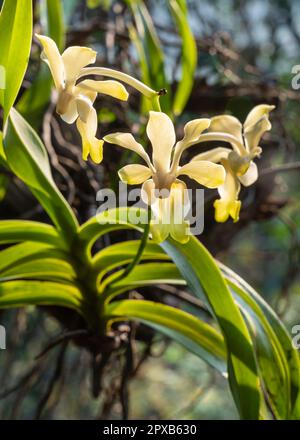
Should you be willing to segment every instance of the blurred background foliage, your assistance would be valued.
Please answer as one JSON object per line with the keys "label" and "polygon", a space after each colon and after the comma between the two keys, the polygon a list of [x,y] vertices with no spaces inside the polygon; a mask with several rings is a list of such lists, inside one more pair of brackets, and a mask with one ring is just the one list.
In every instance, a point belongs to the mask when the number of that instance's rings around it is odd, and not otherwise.
{"label": "blurred background foliage", "polygon": [[[139,1],[89,0],[35,0],[35,32],[47,34],[54,38],[60,49],[72,45],[88,45],[98,51],[97,65],[122,70],[141,79],[156,90],[167,89],[168,93],[161,98],[162,109],[174,118],[179,136],[187,120],[226,112],[243,119],[252,106],[261,103],[275,104],[276,108],[271,117],[273,128],[263,140],[263,156],[258,162],[260,178],[256,185],[242,191],[243,205],[239,224],[216,224],[213,219],[212,203],[217,193],[206,190],[205,228],[200,238],[217,258],[230,266],[258,290],[282,317],[290,332],[294,324],[299,324],[300,303],[299,250],[300,204],[299,200],[300,136],[300,91],[292,88],[292,67],[300,63],[300,3],[296,0],[202,0]],[[0,351],[0,418],[120,418],[122,413],[120,393],[120,373],[124,367],[122,353],[116,354],[105,374],[101,399],[93,400],[90,395],[89,358],[81,349],[63,344],[35,362],[35,357],[61,329],[47,312],[30,308],[24,310],[0,312],[0,322],[7,327],[7,351]],[[130,418],[195,418],[224,419],[237,417],[226,383],[201,361],[176,344],[168,341],[140,325],[136,330],[138,336],[134,343],[136,370],[130,383]],[[80,141],[74,127],[64,124],[55,114],[55,106],[51,97],[51,80],[48,70],[40,61],[40,48],[34,39],[29,66],[16,106],[39,131],[48,149],[55,178],[61,190],[83,222],[97,210],[96,193],[101,187],[118,188],[117,170],[129,159],[128,152],[121,152],[108,145],[105,149],[104,162],[99,167],[80,159]],[[102,136],[116,129],[130,129],[140,138],[144,132],[148,105],[132,92],[128,105],[101,97],[96,103]],[[23,184],[1,167],[0,172],[0,217],[46,220],[46,216]],[[159,286],[156,291],[131,292],[132,298],[141,294],[150,299],[159,299],[186,309],[194,306],[186,292]],[[110,239],[106,238],[99,246],[104,246]],[[111,240],[118,240],[118,235],[112,235]]]}

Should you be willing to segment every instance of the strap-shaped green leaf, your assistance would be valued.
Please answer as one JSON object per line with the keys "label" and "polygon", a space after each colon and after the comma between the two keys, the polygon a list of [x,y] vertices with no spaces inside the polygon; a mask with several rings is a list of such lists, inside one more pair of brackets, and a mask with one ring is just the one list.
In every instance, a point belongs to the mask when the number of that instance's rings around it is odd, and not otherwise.
{"label": "strap-shaped green leaf", "polygon": [[[132,240],[111,245],[98,252],[94,257],[92,261],[93,267],[99,274],[100,279],[108,272],[117,267],[128,263],[133,259],[138,251],[140,241],[136,240]],[[170,260],[170,257],[155,243],[148,242],[142,254],[141,261],[146,260]]]}
{"label": "strap-shaped green leaf", "polygon": [[25,279],[48,280],[58,281],[71,282],[76,280],[76,273],[71,265],[65,260],[54,258],[32,258],[31,260],[14,266],[0,272],[0,282],[3,281],[17,279]]}
{"label": "strap-shaped green leaf", "polygon": [[182,112],[191,93],[194,82],[194,76],[197,65],[197,49],[195,40],[188,21],[188,11],[185,0],[170,0],[169,3],[170,8],[180,34],[182,41],[181,75],[181,77],[174,97],[173,110],[176,115],[180,115]]}
{"label": "strap-shaped green leaf", "polygon": [[[160,41],[151,16],[144,2],[137,0],[126,0],[126,2],[130,8],[134,18],[135,24],[129,27],[129,36],[137,52],[143,82],[147,84],[153,89],[158,91],[161,89],[168,89],[168,94],[163,97],[163,108],[165,112],[169,113],[171,109],[171,91],[165,73],[165,56],[161,46]],[[144,111],[152,109],[151,104],[148,99],[144,99],[143,102]]]}
{"label": "strap-shaped green leaf", "polygon": [[[44,62],[41,62],[39,71],[32,84],[22,95],[17,105],[18,110],[30,123],[36,129],[40,126],[44,113],[44,109],[49,101],[53,82],[51,74],[48,67]],[[51,37],[56,43],[60,51],[63,51],[65,44],[65,30],[63,8],[62,0],[40,0],[40,17],[42,25],[42,34]]]}
{"label": "strap-shaped green leaf", "polygon": [[6,168],[8,167],[4,150],[3,141],[3,134],[1,130],[0,133],[0,165],[1,165]]}
{"label": "strap-shaped green leaf", "polygon": [[265,319],[261,316],[261,312],[254,301],[252,304],[248,297],[239,289],[239,297],[237,302],[241,305],[241,309],[245,317],[255,346],[255,350],[262,379],[266,391],[267,401],[276,419],[288,419],[290,404],[290,380],[288,368],[282,354],[282,349],[271,327]]}
{"label": "strap-shaped green leaf", "polygon": [[[280,418],[285,418],[285,412],[289,410],[287,418],[299,419],[300,415],[300,363],[299,354],[292,344],[291,338],[283,324],[275,313],[271,308],[263,299],[249,284],[233,271],[219,262],[219,265],[230,286],[234,290],[238,303],[242,302],[252,309],[256,313],[259,318],[261,323],[264,323],[266,330],[271,329],[268,333],[269,340],[273,341],[277,348],[278,356],[280,356],[283,364],[288,371],[289,391],[286,390],[286,385],[282,386],[280,393],[271,393],[270,398],[272,401],[271,403]],[[268,380],[276,382],[278,390],[280,385],[278,381],[280,377],[275,381],[273,374]],[[290,405],[286,403],[287,395],[290,395]],[[264,378],[267,383],[268,376]]]}
{"label": "strap-shaped green leaf", "polygon": [[12,109],[9,116],[7,131],[3,141],[7,162],[14,173],[25,182],[44,208],[61,233],[62,237],[68,242],[74,238],[77,228],[77,221],[70,207],[59,191],[54,182],[52,176],[47,153],[45,148],[37,134],[21,115],[14,109]]}
{"label": "strap-shaped green leaf", "polygon": [[68,260],[69,258],[67,253],[59,249],[57,249],[49,245],[41,243],[29,242],[24,242],[17,244],[13,245],[1,251],[0,252],[0,275],[4,271],[16,266],[19,264],[23,264],[30,261],[42,258],[59,258],[63,260]]}
{"label": "strap-shaped green leaf", "polygon": [[91,254],[91,249],[94,243],[102,236],[110,232],[125,229],[134,229],[142,233],[144,227],[147,222],[147,212],[143,209],[132,207],[133,208],[121,207],[123,208],[112,209],[98,214],[89,220],[80,227],[78,231],[78,241],[89,257]]}
{"label": "strap-shaped green leaf", "polygon": [[260,397],[259,380],[253,344],[247,327],[227,285],[220,271],[213,258],[202,244],[196,238],[191,237],[188,243],[183,245],[170,239],[162,244],[163,249],[170,255],[194,294],[202,298],[204,293],[218,322],[225,340],[228,353],[228,375],[232,393],[241,417],[245,419],[258,419],[260,411]]}
{"label": "strap-shaped green leaf", "polygon": [[172,307],[163,304],[150,301],[138,300],[124,300],[113,302],[106,306],[105,311],[105,316],[107,320],[134,319],[144,322],[165,334],[181,344],[224,374],[226,370],[225,360],[226,356],[223,338],[214,328],[188,313]]}
{"label": "strap-shaped green leaf", "polygon": [[113,283],[114,279],[117,279],[123,270],[116,272],[105,279],[100,287],[100,292],[103,292],[104,298],[109,299],[116,295],[134,288],[150,285],[165,284],[185,285],[187,283],[183,279],[177,267],[171,263],[159,262],[161,263],[148,263],[137,265],[129,275],[119,281]]}
{"label": "strap-shaped green leaf", "polygon": [[83,312],[83,298],[79,289],[75,286],[60,283],[39,281],[8,281],[0,283],[0,308],[4,308],[21,307],[31,305],[51,305],[67,307],[76,310],[82,314]]}
{"label": "strap-shaped green leaf", "polygon": [[45,32],[44,34],[52,38],[56,43],[60,51],[63,51],[65,44],[65,33],[64,14],[63,5],[61,0],[41,0],[41,20],[45,28],[44,30]]}
{"label": "strap-shaped green leaf", "polygon": [[[287,388],[289,376],[283,354],[284,350],[290,364],[292,407],[294,407],[294,419],[296,412],[297,404],[298,358],[294,357],[296,351],[290,352],[291,342],[282,325],[277,323],[278,328],[275,332],[266,321],[261,303],[255,298],[250,299],[249,292],[246,297],[236,292],[235,299],[231,294],[215,262],[203,246],[193,237],[187,245],[181,245],[171,240],[162,244],[162,248],[170,255],[180,270],[183,277],[188,283],[197,296],[206,302],[218,320],[229,350],[229,377],[235,398],[242,417],[247,418],[254,418],[266,411],[262,402],[259,410],[259,403],[261,392],[259,388],[259,374],[257,370],[256,359],[257,355],[261,373],[266,383],[266,389],[270,394],[281,383],[283,396],[271,405],[274,413],[281,418],[288,405],[289,394]],[[121,279],[122,286],[112,285],[109,289],[108,284],[112,281],[115,275],[105,280],[107,287],[104,295],[110,298],[116,294],[139,286],[159,283],[158,277],[154,274],[147,279],[143,269],[144,264],[140,264],[130,275],[129,280]],[[94,239],[93,235],[98,236],[109,230],[102,225],[96,225],[95,220],[84,225],[81,232],[87,246],[90,247]],[[170,266],[166,270],[160,281],[169,279],[173,283],[177,283],[179,279],[177,269]],[[269,356],[274,363],[270,377],[274,379],[277,373],[276,383],[266,382],[267,372],[271,365],[263,358]],[[124,215],[122,222],[117,227],[142,229],[142,225],[132,225],[129,220],[124,221]],[[276,320],[280,322],[272,310],[269,318],[269,324],[276,326]],[[125,255],[121,253],[119,260],[120,265],[124,264]],[[242,311],[245,317],[244,321],[235,304],[234,299]],[[117,256],[113,257],[113,264],[117,265]],[[250,335],[245,324],[249,325]],[[116,213],[112,212],[112,217],[116,217]],[[147,263],[155,266],[156,263]],[[114,226],[108,226],[113,230]]]}
{"label": "strap-shaped green leaf", "polygon": [[[268,402],[276,418],[284,419],[289,417],[290,397],[290,373],[288,370],[287,360],[284,353],[284,349],[264,314],[257,303],[247,292],[242,290],[239,286],[230,281],[230,285],[234,287],[236,301],[244,315],[250,330],[265,388],[268,393]],[[130,280],[123,279],[119,287],[117,282],[110,290],[104,290],[104,295],[109,299],[116,295],[132,289],[133,288],[146,286],[150,284],[154,286],[159,282],[167,282],[171,284],[178,284],[178,272],[176,266],[167,265],[163,270],[164,280],[158,280],[156,275],[147,277],[142,264],[131,273]],[[159,275],[160,264],[156,265],[152,264],[152,272]],[[281,327],[283,326],[272,310],[270,309],[272,313],[279,322]],[[122,255],[119,263],[122,264]],[[291,347],[291,343],[289,339],[288,340]]]}
{"label": "strap-shaped green leaf", "polygon": [[4,123],[7,118],[11,108],[16,98],[22,83],[28,63],[31,45],[32,33],[32,0],[5,0],[2,7],[0,17],[0,40],[1,44],[0,57],[0,103],[4,109]]}
{"label": "strap-shaped green leaf", "polygon": [[55,228],[51,226],[46,224],[33,221],[21,220],[0,220],[0,244],[23,242],[21,241],[30,241],[53,245],[63,249],[65,245]]}

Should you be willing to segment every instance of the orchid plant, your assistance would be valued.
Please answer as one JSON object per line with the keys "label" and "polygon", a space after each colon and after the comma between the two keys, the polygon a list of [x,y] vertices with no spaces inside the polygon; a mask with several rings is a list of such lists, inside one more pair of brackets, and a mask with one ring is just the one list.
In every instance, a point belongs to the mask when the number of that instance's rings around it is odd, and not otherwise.
{"label": "orchid plant", "polygon": [[[72,209],[60,192],[53,179],[46,149],[37,133],[13,105],[20,88],[27,65],[31,46],[32,28],[32,5],[30,0],[22,0],[28,8],[18,8],[16,2],[5,0],[0,17],[0,38],[3,49],[0,60],[10,80],[8,86],[0,95],[0,102],[4,110],[4,120],[0,152],[1,163],[26,184],[51,219],[52,224],[21,220],[0,220],[0,243],[7,247],[0,251],[0,308],[24,307],[31,305],[64,307],[70,309],[83,320],[90,347],[93,340],[91,356],[95,359],[102,355],[101,338],[116,333],[120,321],[140,321],[178,342],[213,367],[227,379],[240,416],[245,419],[300,418],[300,366],[299,357],[284,326],[274,312],[258,293],[236,274],[213,258],[198,238],[191,236],[185,214],[191,202],[184,197],[187,184],[177,177],[185,175],[208,188],[216,188],[221,196],[214,204],[216,221],[223,222],[229,219],[238,220],[241,203],[238,199],[241,184],[247,186],[256,182],[258,172],[253,160],[261,154],[260,140],[265,131],[270,130],[269,113],[274,107],[264,104],[253,108],[243,125],[233,116],[227,115],[192,120],[185,125],[183,138],[176,142],[175,128],[169,115],[160,110],[160,93],[125,73],[104,67],[87,67],[96,61],[96,51],[85,47],[69,47],[61,55],[54,41],[48,36],[36,35],[43,48],[42,58],[49,65],[56,91],[56,111],[67,124],[76,124],[82,139],[84,160],[90,158],[97,164],[102,161],[104,143],[131,150],[141,158],[145,164],[128,164],[119,170],[120,179],[129,184],[142,184],[142,196],[150,207],[151,222],[147,210],[132,207],[113,209],[92,218],[80,226]],[[94,105],[98,92],[126,102],[129,93],[123,84],[141,93],[151,109],[146,129],[152,148],[152,159],[145,148],[130,133],[120,132],[109,134],[102,139],[97,138],[98,119]],[[205,321],[196,313],[146,299],[120,299],[120,295],[145,286],[157,287],[162,284],[186,285],[192,294],[201,299],[217,326],[211,321]],[[141,237],[107,246],[94,253],[93,244],[106,233],[129,228]],[[202,151],[186,163],[184,152],[189,148],[209,141],[226,142],[227,146]],[[132,211],[139,214],[140,221],[137,225],[130,220]],[[107,81],[85,78],[92,75],[110,77]],[[20,61],[18,74],[14,75],[16,54]],[[3,21],[13,23],[8,33]],[[14,8],[14,21],[9,17]]]}

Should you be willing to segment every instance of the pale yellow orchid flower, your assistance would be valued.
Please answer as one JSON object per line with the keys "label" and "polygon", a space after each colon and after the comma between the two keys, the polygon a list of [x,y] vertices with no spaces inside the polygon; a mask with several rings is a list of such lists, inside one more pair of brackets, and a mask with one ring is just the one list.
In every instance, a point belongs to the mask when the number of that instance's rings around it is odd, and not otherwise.
{"label": "pale yellow orchid flower", "polygon": [[235,117],[228,115],[221,115],[212,118],[210,126],[207,133],[201,136],[200,142],[214,140],[228,142],[232,145],[233,150],[228,148],[219,147],[195,156],[192,161],[205,160],[209,160],[216,163],[220,162],[224,167],[226,171],[226,178],[224,184],[218,188],[220,199],[216,200],[214,204],[215,210],[215,219],[219,222],[225,222],[230,216],[234,222],[239,221],[239,214],[241,206],[241,202],[238,198],[241,187],[241,184],[246,187],[251,185],[258,179],[258,171],[253,159],[259,156],[262,150],[259,144],[261,138],[264,133],[272,128],[269,119],[269,113],[276,107],[263,104],[253,108],[248,115],[243,125]]}
{"label": "pale yellow orchid flower", "polygon": [[48,65],[50,69],[58,95],[56,111],[66,123],[73,124],[77,119],[77,127],[81,136],[83,149],[82,155],[84,160],[87,160],[89,154],[95,163],[101,163],[103,155],[103,140],[97,139],[96,135],[98,122],[96,110],[94,109],[93,104],[99,92],[124,101],[128,100],[128,94],[124,86],[117,81],[111,80],[101,81],[97,81],[89,79],[77,83],[78,79],[82,77],[82,71],[84,67],[95,62],[96,58],[96,52],[90,48],[78,46],[74,46],[67,48],[61,55],[56,44],[52,39],[46,36],[36,35],[43,47],[42,58]]}
{"label": "pale yellow orchid flower", "polygon": [[142,145],[138,143],[130,133],[116,133],[105,136],[104,140],[135,152],[144,159],[147,166],[138,164],[127,165],[119,170],[120,179],[127,184],[142,184],[142,195],[144,199],[151,207],[154,217],[151,221],[151,230],[153,239],[157,242],[162,242],[170,235],[176,240],[183,243],[189,240],[189,225],[184,219],[189,203],[185,189],[186,184],[177,178],[181,175],[186,175],[208,188],[216,188],[224,183],[225,171],[222,166],[206,160],[188,163],[180,167],[178,155],[172,161],[172,154],[179,145],[183,150],[197,143],[202,132],[210,126],[210,119],[199,119],[191,121],[184,126],[184,138],[175,145],[176,139],[175,130],[171,119],[165,114],[161,112],[150,111],[149,120],[147,126],[147,135],[152,145],[152,161]]}

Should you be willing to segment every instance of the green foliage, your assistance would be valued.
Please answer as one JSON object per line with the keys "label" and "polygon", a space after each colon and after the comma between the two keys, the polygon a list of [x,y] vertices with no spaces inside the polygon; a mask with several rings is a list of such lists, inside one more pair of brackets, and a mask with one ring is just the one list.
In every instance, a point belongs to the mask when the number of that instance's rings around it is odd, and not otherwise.
{"label": "green foliage", "polygon": [[[244,281],[226,267],[217,262],[194,236],[184,245],[169,239],[159,246],[148,240],[147,212],[136,208],[121,208],[102,213],[80,226],[73,212],[54,182],[46,149],[35,130],[20,113],[26,114],[35,127],[40,121],[41,111],[48,102],[50,91],[50,75],[41,69],[33,85],[20,100],[17,111],[12,106],[19,92],[26,68],[31,45],[32,20],[31,1],[23,0],[13,1],[5,0],[0,16],[1,64],[5,67],[7,74],[6,88],[0,96],[7,123],[0,144],[0,162],[25,183],[47,213],[53,225],[21,220],[0,220],[0,245],[10,245],[0,251],[0,308],[35,306],[57,306],[70,308],[84,318],[87,328],[97,336],[102,336],[116,321],[137,320],[176,341],[228,378],[233,398],[242,419],[274,418],[279,419],[300,419],[300,368],[299,357],[282,322],[260,296]],[[137,50],[143,80],[156,90],[169,86],[166,74],[164,54],[150,14],[143,2],[135,0],[126,0],[136,23],[130,27],[130,37]],[[181,114],[191,93],[197,61],[196,44],[188,22],[186,0],[170,0],[169,6],[182,41],[181,78],[175,92],[173,105],[170,94],[164,100],[164,108],[168,113]],[[134,300],[116,298],[133,289],[145,287],[153,289],[160,284],[187,285],[192,294],[203,302],[210,316],[208,321],[204,320],[199,312],[191,307],[188,311],[144,299]],[[61,51],[64,47],[65,33],[61,1],[43,0],[41,13],[47,32],[57,43]],[[131,240],[110,245],[93,255],[92,248],[96,241],[105,234],[129,228],[143,235],[141,240]],[[5,193],[5,182],[0,174],[0,199]],[[88,7],[97,7],[104,2],[88,2]],[[144,109],[148,109],[149,101],[144,100]],[[113,121],[107,112],[108,123]],[[139,224],[134,222],[138,216]]]}
{"label": "green foliage", "polygon": [[[172,99],[172,93],[166,73],[166,58],[160,43],[159,37],[157,33],[151,16],[143,1],[137,0],[127,0],[135,21],[135,26],[131,25],[129,29],[130,38],[136,49],[143,82],[150,85],[155,90],[167,89],[167,95],[162,98],[162,108],[166,113],[180,115],[182,112],[191,93],[194,81],[194,75],[197,65],[197,50],[195,40],[188,21],[188,12],[185,0],[173,0],[168,2],[169,8],[177,27],[179,35],[182,41],[182,54],[180,63],[181,71],[181,76],[176,89],[173,100]],[[143,99],[143,111],[149,110],[149,102]]]}
{"label": "green foliage", "polygon": [[225,365],[226,353],[223,339],[219,333],[212,327],[188,313],[163,304],[142,300],[124,300],[112,302],[108,305],[105,312],[106,319],[111,320],[122,319],[134,319],[145,323],[165,334],[183,345],[189,350],[205,360],[215,368],[217,368],[221,373],[225,373]]}
{"label": "green foliage", "polygon": [[[224,373],[224,362],[227,357],[229,379],[238,408],[242,418],[258,418],[266,415],[259,389],[259,380],[263,381],[272,403],[272,409],[278,418],[289,418],[299,394],[295,368],[299,368],[299,357],[293,357],[293,365],[289,365],[291,357],[285,354],[287,341],[291,345],[282,325],[268,306],[240,287],[234,286],[237,305],[226,285],[228,278],[223,278],[212,257],[196,239],[191,239],[187,245],[181,245],[171,240],[163,244],[163,248],[175,263],[141,263],[125,278],[109,287],[118,272],[101,282],[101,276],[97,284],[98,298],[106,303],[102,316],[109,322],[121,319],[139,319],[184,345],[188,349]],[[2,280],[1,284],[0,305],[6,307],[33,304],[55,304],[75,308],[87,319],[88,297],[76,287],[79,274],[73,255],[63,250],[58,235],[53,227],[28,221],[26,229],[23,221],[5,221],[0,223],[0,241],[7,243],[23,242],[3,251],[1,274]],[[222,335],[195,316],[171,307],[147,301],[123,300],[110,302],[114,296],[133,287],[155,285],[163,283],[185,284],[187,282],[194,293],[206,302],[217,319]],[[119,243],[104,249],[94,256],[91,264],[97,276],[125,263],[133,257],[138,248],[138,240],[127,243]],[[110,220],[115,219],[115,224],[103,225],[93,219],[79,229],[78,239],[82,252],[86,254],[95,240],[106,232],[123,228],[138,227],[124,220],[124,212],[109,212]],[[148,243],[144,256],[146,261],[152,258],[162,260],[169,259],[156,244]],[[238,310],[237,304],[247,318],[245,322]],[[262,306],[268,310],[267,314],[262,312]],[[33,246],[32,241],[40,243]],[[246,324],[251,328],[249,334]],[[143,229],[142,223],[137,229]],[[292,369],[294,377],[291,383]],[[273,320],[271,328],[269,319]]]}
{"label": "green foliage", "polygon": [[5,198],[8,180],[8,177],[4,174],[0,174],[0,202]]}
{"label": "green foliage", "polygon": [[175,263],[188,283],[194,293],[201,298],[205,295],[212,311],[216,318],[222,331],[226,344],[228,352],[228,372],[230,385],[240,413],[245,418],[258,418],[260,401],[259,390],[259,384],[257,376],[257,370],[252,342],[248,331],[240,313],[214,261],[205,248],[196,239],[192,238],[186,245],[181,245],[175,242],[170,241],[164,245],[164,249],[171,255]]}
{"label": "green foliage", "polygon": [[181,73],[181,77],[174,97],[173,108],[174,115],[180,115],[182,112],[191,94],[194,82],[194,76],[197,65],[197,49],[195,39],[189,25],[187,4],[185,0],[171,0],[169,3],[170,9],[178,28],[178,30],[182,40]]}
{"label": "green foliage", "polygon": [[[18,103],[17,109],[31,124],[34,128],[38,128],[41,122],[43,110],[49,101],[52,84],[52,79],[48,67],[43,63],[41,62],[39,70],[34,81],[29,89],[25,91]],[[43,32],[55,41],[60,51],[63,51],[65,44],[65,29],[63,9],[61,0],[42,0],[40,4],[40,14],[43,27]]]}
{"label": "green foliage", "polygon": [[42,0],[40,5],[41,11],[41,20],[44,24],[44,28],[43,32],[50,37],[55,41],[59,50],[63,51],[65,44],[65,29],[63,9],[61,0]]}
{"label": "green foliage", "polygon": [[[126,0],[132,12],[135,22],[135,26],[131,25],[129,28],[130,37],[137,51],[139,60],[142,80],[152,88],[157,91],[164,88],[169,88],[165,73],[165,65],[164,54],[155,28],[151,16],[144,3],[139,0]],[[170,95],[164,97],[163,108],[168,114],[171,110],[170,105],[171,104]],[[143,106],[145,112],[151,109],[149,101],[144,98],[143,101]]]}
{"label": "green foliage", "polygon": [[46,150],[44,146],[36,133],[20,114],[16,110],[12,110],[9,118],[6,136],[4,139],[4,148],[8,164],[11,169],[19,178],[25,182],[44,208],[63,235],[63,239],[70,240],[76,230],[77,222],[71,209],[57,188],[52,177],[48,158]]}
{"label": "green foliage", "polygon": [[0,90],[0,103],[4,109],[4,121],[6,120],[13,104],[17,96],[23,80],[27,66],[30,52],[32,35],[32,0],[5,0],[0,15],[0,39],[1,43],[0,60],[0,65],[5,69],[5,86],[4,90]]}

